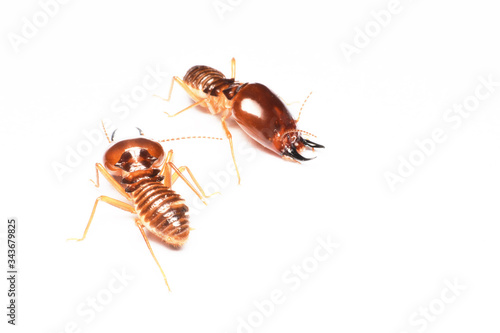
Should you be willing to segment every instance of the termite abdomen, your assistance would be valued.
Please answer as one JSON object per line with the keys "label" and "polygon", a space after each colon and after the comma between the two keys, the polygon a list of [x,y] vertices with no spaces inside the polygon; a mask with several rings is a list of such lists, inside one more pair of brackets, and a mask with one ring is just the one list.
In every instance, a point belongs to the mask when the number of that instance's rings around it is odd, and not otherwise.
{"label": "termite abdomen", "polygon": [[201,91],[206,94],[213,96],[219,96],[223,89],[234,82],[234,79],[227,79],[224,74],[217,70],[213,68],[207,66],[203,66],[195,66],[189,69],[183,79],[185,83],[193,88]]}
{"label": "termite abdomen", "polygon": [[188,208],[181,196],[167,187],[155,180],[146,181],[141,179],[141,185],[131,193],[138,214],[147,226],[148,230],[152,232],[167,243],[173,246],[181,246],[187,241],[189,234]]}

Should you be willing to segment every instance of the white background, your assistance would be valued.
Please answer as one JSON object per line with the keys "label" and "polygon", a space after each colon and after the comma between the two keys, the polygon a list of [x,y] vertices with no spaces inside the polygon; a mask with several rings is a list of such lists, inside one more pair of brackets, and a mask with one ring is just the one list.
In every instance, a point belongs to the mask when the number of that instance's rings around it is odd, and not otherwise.
{"label": "white background", "polygon": [[[22,33],[24,16],[29,20],[42,9],[37,1],[4,2],[0,9],[2,59],[0,63],[2,219],[15,215],[19,220],[18,326],[6,325],[7,280],[1,280],[2,325],[13,331],[62,332],[75,321],[79,332],[139,331],[144,332],[237,332],[241,319],[259,318],[254,301],[263,302],[275,288],[285,293],[284,300],[265,319],[239,332],[497,332],[500,290],[498,223],[500,152],[500,86],[455,129],[443,117],[447,109],[473,95],[482,75],[500,82],[498,33],[500,26],[497,7],[490,1],[401,1],[399,12],[348,61],[341,50],[342,43],[353,44],[358,30],[375,21],[370,11],[386,9],[390,1],[232,1],[232,9],[219,16],[212,1],[146,1],[68,1],[34,36],[14,50],[8,36]],[[191,135],[223,136],[219,119],[198,108],[171,119],[162,112],[175,112],[192,103],[186,93],[176,86],[171,104],[152,96],[167,94],[171,75],[182,76],[192,65],[208,65],[230,75],[230,58],[237,58],[237,80],[263,83],[288,101],[301,101],[313,90],[299,123],[301,129],[313,132],[327,149],[318,151],[316,160],[300,164],[287,162],[257,146],[232,122],[231,127],[243,183],[238,186],[236,177],[224,178],[232,161],[226,141],[192,140],[164,144],[165,149],[174,149],[176,165],[188,165],[206,189],[216,188],[222,192],[203,209],[183,183],[173,186],[192,205],[191,226],[195,228],[185,246],[177,252],[152,239],[152,246],[167,275],[173,291],[169,293],[129,213],[101,203],[86,241],[78,243],[65,241],[82,234],[96,196],[120,197],[107,183],[96,189],[88,179],[95,177],[94,163],[100,162],[108,142],[92,145],[88,154],[59,180],[52,165],[65,162],[69,151],[85,141],[84,131],[101,131],[99,121],[109,117],[115,126],[137,125],[151,138],[160,139]],[[435,127],[443,130],[448,137],[392,192],[383,174],[398,171],[399,155],[406,159],[417,149],[415,141],[429,139]],[[310,262],[319,238],[339,241],[340,247],[294,289],[284,278],[292,266]],[[161,83],[123,119],[112,108],[122,95],[128,95],[157,65],[165,75]],[[134,278],[91,318],[77,313],[91,297],[105,297],[108,284],[113,281],[113,271],[125,271]],[[439,308],[447,279],[467,287],[453,301]],[[415,312],[432,305],[439,314],[417,326]],[[6,270],[6,250],[3,244],[1,266]],[[296,116],[301,103],[289,107]],[[217,173],[225,184],[214,185]]]}

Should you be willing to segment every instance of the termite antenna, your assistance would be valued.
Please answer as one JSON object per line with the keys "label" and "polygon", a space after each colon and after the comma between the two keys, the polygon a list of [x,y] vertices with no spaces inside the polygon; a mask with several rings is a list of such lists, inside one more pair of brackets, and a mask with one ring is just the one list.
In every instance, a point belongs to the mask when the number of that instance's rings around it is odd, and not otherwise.
{"label": "termite antenna", "polygon": [[298,123],[299,120],[301,116],[302,110],[305,104],[308,100],[312,93],[312,91],[311,91],[304,101],[300,109],[298,117],[295,122]]}
{"label": "termite antenna", "polygon": [[186,136],[188,137],[183,137],[173,138],[167,139],[157,140],[157,142],[165,142],[181,140],[186,139],[210,139],[219,140],[223,140],[223,139],[218,137],[200,136]]}
{"label": "termite antenna", "polygon": [[290,133],[299,132],[309,136],[315,137],[316,138],[317,136],[313,134],[302,130],[296,129],[290,129],[292,130],[288,130],[284,132],[282,136],[285,137],[285,135],[286,135]]}
{"label": "termite antenna", "polygon": [[101,120],[102,127],[105,135],[108,141],[108,143],[111,143],[112,141],[112,139],[111,141],[106,130],[103,120]]}

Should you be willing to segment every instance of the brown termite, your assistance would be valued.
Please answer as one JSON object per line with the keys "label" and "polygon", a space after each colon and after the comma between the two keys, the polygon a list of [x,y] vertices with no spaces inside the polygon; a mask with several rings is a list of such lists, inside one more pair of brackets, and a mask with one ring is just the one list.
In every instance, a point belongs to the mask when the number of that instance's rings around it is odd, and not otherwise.
{"label": "brown termite", "polygon": [[[223,140],[219,138],[200,136],[161,140],[156,141],[142,137],[142,131],[140,137],[113,142],[115,131],[110,140],[104,128],[108,141],[111,145],[106,151],[103,158],[104,166],[100,163],[96,163],[96,181],[95,186],[99,188],[99,171],[110,184],[124,197],[131,203],[126,203],[107,196],[100,196],[96,200],[82,238],[70,238],[69,240],[81,241],[85,239],[94,216],[98,203],[102,201],[121,209],[137,215],[135,222],[141,233],[151,254],[159,268],[170,292],[166,276],[154,254],[144,229],[146,229],[169,245],[175,247],[180,247],[187,241],[190,231],[188,216],[188,208],[181,196],[172,190],[172,186],[178,178],[182,179],[199,198],[206,204],[205,198],[209,198],[205,193],[191,171],[187,166],[176,167],[172,161],[173,157],[173,149],[166,154],[159,142],[191,138],[203,138]],[[182,174],[187,171],[194,185]]]}
{"label": "brown termite", "polygon": [[251,137],[259,143],[282,157],[296,161],[304,161],[311,160],[299,154],[307,148],[324,148],[324,146],[303,138],[300,134],[313,135],[297,129],[296,125],[300,118],[300,113],[307,99],[301,107],[298,117],[296,121],[280,98],[264,85],[259,83],[243,83],[235,81],[236,62],[232,57],[231,66],[231,78],[227,78],[219,71],[207,66],[195,66],[189,69],[182,80],[178,76],[173,77],[168,97],[163,100],[170,101],[174,82],[179,84],[195,102],[195,103],[174,114],[169,116],[173,117],[195,106],[200,105],[207,108],[211,114],[221,114],[221,123],[229,142],[233,160],[238,176],[238,180],[240,184],[240,175],[236,163],[231,134],[226,124],[226,119],[232,115],[241,128]]}

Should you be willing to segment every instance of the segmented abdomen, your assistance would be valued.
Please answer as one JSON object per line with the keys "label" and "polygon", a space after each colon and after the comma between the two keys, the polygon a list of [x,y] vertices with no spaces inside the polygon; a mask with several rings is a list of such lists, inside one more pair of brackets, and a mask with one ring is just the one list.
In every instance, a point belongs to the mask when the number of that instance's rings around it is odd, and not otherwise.
{"label": "segmented abdomen", "polygon": [[191,87],[198,90],[202,91],[207,94],[214,96],[219,96],[223,88],[234,82],[234,79],[228,79],[219,71],[213,68],[206,66],[195,66],[189,69],[182,80]]}
{"label": "segmented abdomen", "polygon": [[189,234],[188,208],[184,203],[186,202],[177,193],[171,190],[160,182],[151,180],[142,180],[138,188],[131,193],[135,204],[136,211],[146,227],[146,228],[166,242],[174,246],[179,246],[185,243]]}

